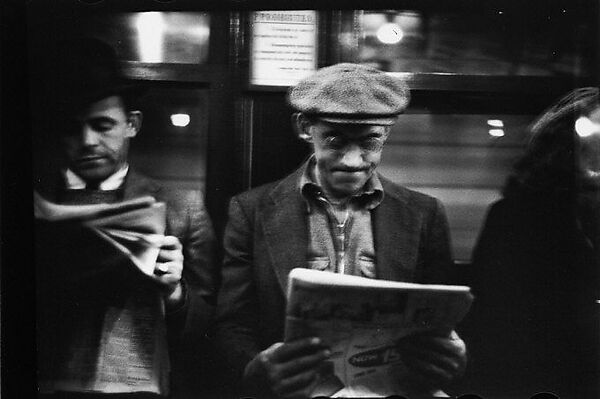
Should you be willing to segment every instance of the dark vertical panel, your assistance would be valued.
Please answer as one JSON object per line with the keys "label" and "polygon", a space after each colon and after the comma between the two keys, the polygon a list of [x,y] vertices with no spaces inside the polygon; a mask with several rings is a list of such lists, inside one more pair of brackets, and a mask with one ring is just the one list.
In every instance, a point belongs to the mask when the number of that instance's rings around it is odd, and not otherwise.
{"label": "dark vertical panel", "polygon": [[[594,49],[596,49],[595,54],[595,69],[594,67],[595,75],[595,82],[596,86],[600,87],[600,22],[595,24],[595,39],[596,37]],[[600,0],[595,0],[595,12],[592,13],[592,15],[595,15],[596,21],[600,21]]]}
{"label": "dark vertical panel", "polygon": [[1,382],[2,386],[1,393],[4,397],[35,397],[35,311],[34,304],[35,294],[31,235],[32,231],[31,142],[29,119],[27,59],[27,37],[24,1],[8,0],[0,3],[0,30],[2,62],[0,66],[1,76],[0,102],[2,107],[2,116],[0,120],[2,154],[0,159],[1,189],[0,235],[1,273]]}
{"label": "dark vertical panel", "polygon": [[241,186],[241,173],[238,162],[233,156],[236,146],[234,118],[235,114],[233,96],[232,68],[229,59],[229,12],[218,11],[211,14],[211,26],[210,63],[218,64],[211,79],[209,94],[209,129],[207,159],[206,201],[219,238],[225,223],[228,200]]}

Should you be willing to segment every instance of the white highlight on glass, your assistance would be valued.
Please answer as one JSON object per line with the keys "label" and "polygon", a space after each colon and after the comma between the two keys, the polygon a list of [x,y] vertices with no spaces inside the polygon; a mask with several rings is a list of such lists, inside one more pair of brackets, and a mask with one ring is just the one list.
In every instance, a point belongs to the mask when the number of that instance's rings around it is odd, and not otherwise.
{"label": "white highlight on glass", "polygon": [[504,126],[504,124],[502,120],[498,119],[491,119],[487,120],[487,122],[488,125],[496,128],[503,128]]}
{"label": "white highlight on glass", "polygon": [[489,129],[489,135],[495,137],[503,137],[505,134],[504,130],[502,129]]}
{"label": "white highlight on glass", "polygon": [[395,44],[400,42],[403,38],[404,34],[401,28],[398,24],[394,23],[386,23],[379,28],[377,32],[377,36],[378,40],[385,44]]}
{"label": "white highlight on glass", "polygon": [[140,58],[142,62],[161,62],[163,59],[163,38],[165,26],[163,15],[159,12],[145,12],[140,14],[136,22],[136,27],[138,31],[139,39],[139,44]]}
{"label": "white highlight on glass", "polygon": [[189,125],[190,121],[190,116],[187,114],[172,114],[170,117],[172,125],[178,127],[185,127]]}
{"label": "white highlight on glass", "polygon": [[575,125],[575,130],[577,134],[581,137],[588,137],[596,133],[600,134],[600,124],[593,123],[588,117],[582,116],[576,120]]}

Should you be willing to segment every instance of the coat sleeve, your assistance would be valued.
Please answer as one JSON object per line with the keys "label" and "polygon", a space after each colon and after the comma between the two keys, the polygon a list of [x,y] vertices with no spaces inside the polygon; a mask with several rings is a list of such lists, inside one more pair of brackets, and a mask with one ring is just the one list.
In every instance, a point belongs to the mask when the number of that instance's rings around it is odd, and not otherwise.
{"label": "coat sleeve", "polygon": [[215,333],[217,349],[225,361],[225,365],[234,381],[241,381],[244,369],[247,364],[259,351],[258,341],[256,336],[258,313],[258,303],[256,290],[254,284],[253,261],[253,236],[254,226],[238,199],[235,197],[230,201],[228,222],[224,234],[224,256],[222,270],[222,283],[218,299]]}
{"label": "coat sleeve", "polygon": [[176,340],[193,340],[206,333],[213,317],[216,298],[217,272],[216,251],[216,240],[210,218],[204,206],[200,192],[196,191],[189,191],[177,196],[169,205],[170,207],[168,219],[173,234],[177,235],[182,244],[184,257],[182,279],[185,295],[184,306],[167,313],[167,319],[170,338]]}

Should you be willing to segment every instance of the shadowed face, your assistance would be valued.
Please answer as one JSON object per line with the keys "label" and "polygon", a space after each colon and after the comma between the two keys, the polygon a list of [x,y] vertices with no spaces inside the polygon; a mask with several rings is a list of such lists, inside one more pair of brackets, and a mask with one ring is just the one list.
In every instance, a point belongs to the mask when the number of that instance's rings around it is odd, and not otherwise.
{"label": "shadowed face", "polygon": [[584,186],[600,187],[600,107],[597,107],[590,113],[578,119],[576,123],[576,131],[579,137],[578,156],[578,162],[577,164],[581,181]]}
{"label": "shadowed face", "polygon": [[63,147],[67,157],[69,168],[88,183],[95,182],[101,182],[119,170],[127,161],[129,140],[136,135],[141,123],[141,113],[137,111],[126,112],[120,96],[111,96],[95,102],[84,108],[76,117],[69,120],[63,131]]}
{"label": "shadowed face", "polygon": [[360,191],[372,175],[380,162],[382,150],[389,133],[389,127],[375,125],[330,123],[318,119],[302,124],[301,138],[307,142],[312,143],[317,165],[317,178],[329,199],[343,199]]}

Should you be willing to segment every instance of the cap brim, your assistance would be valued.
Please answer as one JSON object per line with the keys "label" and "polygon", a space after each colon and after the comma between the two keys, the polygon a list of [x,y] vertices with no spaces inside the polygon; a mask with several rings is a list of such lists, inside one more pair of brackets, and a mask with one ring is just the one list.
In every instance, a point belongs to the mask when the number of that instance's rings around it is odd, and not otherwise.
{"label": "cap brim", "polygon": [[341,117],[321,116],[317,116],[318,119],[331,123],[350,124],[378,125],[385,126],[393,125],[397,120],[397,116],[392,117],[370,118],[357,118]]}

